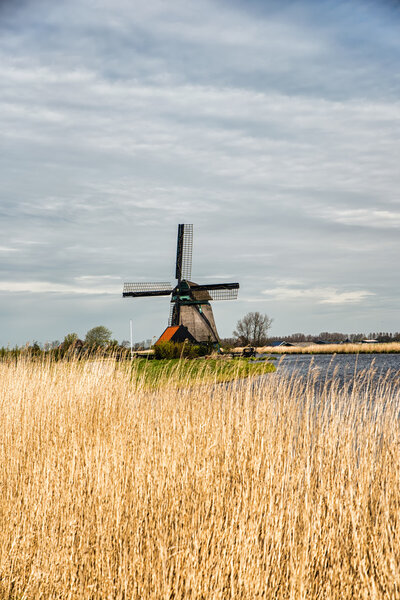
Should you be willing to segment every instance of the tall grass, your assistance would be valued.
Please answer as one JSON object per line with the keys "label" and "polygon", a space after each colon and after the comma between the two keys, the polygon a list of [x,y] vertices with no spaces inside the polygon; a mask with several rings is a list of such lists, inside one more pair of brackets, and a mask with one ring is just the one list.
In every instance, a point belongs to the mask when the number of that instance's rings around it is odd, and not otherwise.
{"label": "tall grass", "polygon": [[265,598],[400,598],[400,392],[387,381],[365,377],[342,390],[335,383],[317,391],[312,375],[305,379],[270,374],[261,380],[241,380],[232,384],[202,383],[200,374],[196,385],[168,382],[152,390],[143,385],[143,375],[131,377],[130,371],[113,361],[61,362],[23,360],[0,364],[0,598],[196,599]]}

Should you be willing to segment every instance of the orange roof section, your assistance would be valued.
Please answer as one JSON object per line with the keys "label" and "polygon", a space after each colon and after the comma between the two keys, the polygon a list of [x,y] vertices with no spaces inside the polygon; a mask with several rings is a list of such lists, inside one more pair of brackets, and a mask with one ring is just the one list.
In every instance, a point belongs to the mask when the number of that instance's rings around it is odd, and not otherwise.
{"label": "orange roof section", "polygon": [[179,326],[171,326],[166,328],[166,329],[156,343],[163,341],[170,341],[173,336],[177,331],[179,328]]}

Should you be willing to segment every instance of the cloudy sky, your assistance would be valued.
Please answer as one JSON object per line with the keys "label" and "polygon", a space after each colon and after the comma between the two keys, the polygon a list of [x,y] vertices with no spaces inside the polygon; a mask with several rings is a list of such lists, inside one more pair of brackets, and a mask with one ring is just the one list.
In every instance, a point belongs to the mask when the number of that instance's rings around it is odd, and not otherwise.
{"label": "cloudy sky", "polygon": [[272,334],[399,330],[400,178],[400,7],[392,1],[147,0],[65,0],[0,0],[0,218],[0,345],[61,339],[70,331],[83,337],[88,329],[101,324],[110,328],[117,339],[129,339],[129,319],[133,320],[136,341],[162,333],[169,315],[169,298],[121,299],[123,281],[173,281],[177,223],[194,223],[193,280],[199,282],[238,281],[241,287],[238,301],[213,303],[220,336],[230,336],[238,318],[255,309],[274,318]]}

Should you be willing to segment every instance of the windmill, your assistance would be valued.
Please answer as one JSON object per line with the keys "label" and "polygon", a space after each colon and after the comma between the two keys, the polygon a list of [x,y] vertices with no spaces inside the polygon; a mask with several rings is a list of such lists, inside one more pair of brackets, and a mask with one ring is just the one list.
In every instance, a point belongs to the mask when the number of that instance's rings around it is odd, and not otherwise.
{"label": "windmill", "polygon": [[171,296],[171,306],[169,322],[170,327],[184,326],[197,342],[209,342],[218,343],[219,338],[210,302],[216,300],[231,300],[237,298],[239,283],[198,284],[191,281],[192,254],[193,240],[193,224],[178,224],[178,231],[175,276],[177,280],[175,287],[170,283],[166,282],[156,283],[125,283],[123,289],[123,297],[140,297]]}

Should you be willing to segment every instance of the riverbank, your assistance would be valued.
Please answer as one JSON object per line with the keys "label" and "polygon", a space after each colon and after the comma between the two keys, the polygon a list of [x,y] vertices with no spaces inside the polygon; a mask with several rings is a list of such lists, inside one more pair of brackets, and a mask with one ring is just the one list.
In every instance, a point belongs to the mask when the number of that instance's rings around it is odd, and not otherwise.
{"label": "riverbank", "polygon": [[[361,354],[384,353],[400,353],[400,342],[393,342],[389,343],[360,343],[338,344],[310,344],[306,346],[265,346],[256,348],[256,352],[263,354],[351,354]],[[236,348],[238,352],[243,350],[240,348]]]}
{"label": "riverbank", "polygon": [[178,359],[150,360],[143,358],[136,358],[130,365],[132,377],[137,380],[142,380],[145,385],[153,388],[172,383],[191,385],[195,383],[205,384],[219,382],[226,382],[249,377],[255,377],[276,371],[276,366],[267,360],[259,362],[241,358],[237,359],[230,359],[221,358],[189,359]]}

